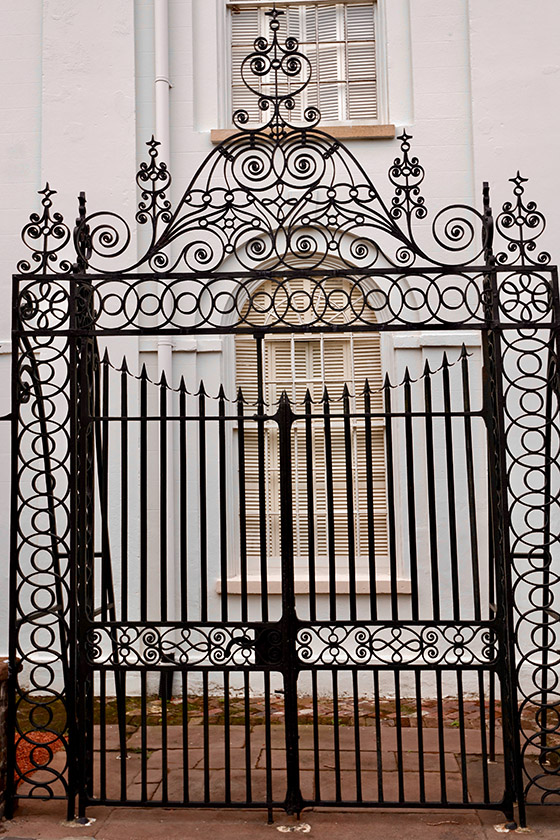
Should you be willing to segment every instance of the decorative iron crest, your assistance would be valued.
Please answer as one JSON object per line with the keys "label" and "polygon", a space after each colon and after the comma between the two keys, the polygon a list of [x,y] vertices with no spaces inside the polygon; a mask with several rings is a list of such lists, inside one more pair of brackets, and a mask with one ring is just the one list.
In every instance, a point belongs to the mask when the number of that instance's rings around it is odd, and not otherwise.
{"label": "decorative iron crest", "polygon": [[[426,219],[429,213],[420,189],[425,173],[418,157],[411,153],[411,135],[405,131],[399,136],[401,152],[388,169],[394,195],[388,206],[359,162],[344,145],[316,127],[321,117],[316,107],[304,110],[304,125],[296,126],[290,120],[298,96],[311,81],[311,65],[294,38],[278,39],[280,10],[269,11],[271,38],[258,37],[241,67],[242,79],[268,121],[251,128],[247,111],[237,110],[232,118],[240,131],[222,142],[205,159],[174,210],[169,197],[171,178],[166,163],[158,160],[158,144],[153,136],[149,142],[149,162],[141,164],[136,180],[142,195],[135,221],[150,228],[150,241],[142,257],[127,262],[127,254],[132,238],[129,223],[115,212],[97,212],[81,218],[74,234],[75,267],[113,275],[146,266],[155,273],[178,271],[256,270],[294,267],[316,268],[333,259],[343,267],[365,269],[390,266],[407,267],[420,264],[453,267],[472,265],[485,257],[482,243],[487,241],[488,218],[473,207],[456,203],[439,211],[432,220],[432,247],[428,253],[418,240],[412,222]],[[513,181],[515,200],[504,204],[495,229],[506,241],[506,249],[495,257],[497,264],[547,265],[551,257],[545,252],[536,254],[536,242],[546,224],[534,201],[523,202],[525,180],[518,174]],[[52,189],[42,191],[43,216],[33,213],[21,236],[33,255],[17,265],[20,273],[66,273],[72,270],[71,259],[58,261],[59,253],[71,237],[60,213],[50,213]]]}

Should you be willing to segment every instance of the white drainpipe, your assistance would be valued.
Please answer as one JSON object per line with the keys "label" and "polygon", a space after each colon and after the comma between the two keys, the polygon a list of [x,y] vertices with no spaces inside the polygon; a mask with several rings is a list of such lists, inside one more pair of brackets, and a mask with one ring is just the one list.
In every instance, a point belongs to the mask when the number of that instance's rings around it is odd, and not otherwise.
{"label": "white drainpipe", "polygon": [[[159,160],[170,166],[170,97],[169,93],[171,86],[169,78],[169,17],[168,0],[154,0],[154,46],[155,68],[154,90],[155,94],[155,138],[160,144],[158,151]],[[170,587],[176,587],[177,577],[175,550],[174,466],[173,447],[173,437],[174,423],[168,430],[167,471],[167,561],[169,596],[169,605],[175,603],[177,597]],[[164,372],[168,385],[173,386],[173,340],[171,336],[159,336],[157,342],[158,370],[160,377]],[[171,608],[169,619],[175,619]]]}

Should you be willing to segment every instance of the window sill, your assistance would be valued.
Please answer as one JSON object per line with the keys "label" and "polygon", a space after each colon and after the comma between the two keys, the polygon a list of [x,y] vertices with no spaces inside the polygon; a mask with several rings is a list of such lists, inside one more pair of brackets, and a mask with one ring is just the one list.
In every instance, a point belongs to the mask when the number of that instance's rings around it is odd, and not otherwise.
{"label": "window sill", "polygon": [[[262,595],[261,575],[247,575],[247,594],[252,595]],[[358,595],[368,595],[370,591],[370,576],[357,574],[356,579],[356,591]],[[240,575],[227,578],[227,592],[231,595],[242,595],[242,583]],[[309,594],[309,577],[295,574],[295,595]],[[386,595],[391,593],[391,579],[384,575],[378,577],[376,581],[376,590],[378,595]],[[316,580],[316,594],[321,595],[328,594],[330,590],[330,580],[328,575],[317,575]],[[268,595],[280,595],[282,591],[282,583],[279,575],[271,575],[268,580]],[[349,595],[349,579],[346,575],[336,579],[336,595]],[[411,594],[411,580],[404,578],[397,578],[397,594]],[[216,591],[221,595],[221,580],[217,579],[216,584]]]}
{"label": "window sill", "polygon": [[[323,131],[336,139],[345,140],[363,140],[386,139],[394,139],[396,132],[395,125],[391,124],[378,125],[336,125],[332,126],[322,125],[318,126],[319,130]],[[230,137],[238,133],[238,129],[212,129],[210,132],[210,139],[213,144],[218,144]]]}

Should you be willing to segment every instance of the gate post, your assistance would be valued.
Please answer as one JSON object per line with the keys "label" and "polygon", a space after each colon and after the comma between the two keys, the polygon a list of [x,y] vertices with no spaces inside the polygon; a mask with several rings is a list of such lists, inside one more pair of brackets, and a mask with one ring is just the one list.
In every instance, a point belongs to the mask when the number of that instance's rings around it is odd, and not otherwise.
{"label": "gate post", "polygon": [[492,250],[493,220],[489,199],[489,188],[486,182],[483,188],[484,212],[484,253],[487,270],[484,277],[485,313],[487,328],[483,333],[484,397],[487,430],[491,540],[495,566],[496,601],[494,615],[496,631],[504,656],[500,657],[502,718],[505,774],[504,812],[508,820],[514,820],[514,802],[518,803],[520,825],[524,826],[526,821],[522,784],[515,647],[514,603],[509,529],[508,478],[505,447],[506,439],[504,416],[503,372],[499,296],[495,258]]}
{"label": "gate post", "polygon": [[94,575],[94,430],[92,424],[94,409],[94,393],[95,339],[92,334],[94,319],[91,280],[85,275],[90,247],[88,226],[84,225],[86,200],[83,191],[79,197],[79,213],[74,234],[78,259],[73,269],[73,326],[77,333],[71,338],[72,360],[70,374],[74,398],[72,434],[73,480],[76,491],[74,516],[75,528],[75,568],[72,593],[74,615],[73,630],[75,678],[76,738],[74,753],[76,764],[76,791],[78,798],[78,816],[84,817],[88,796],[92,791],[91,767],[93,747],[93,683],[91,671],[87,663],[87,623],[92,619]]}
{"label": "gate post", "polygon": [[291,445],[291,429],[294,417],[287,393],[283,390],[275,417],[279,427],[279,461],[280,483],[281,541],[282,615],[281,619],[283,650],[282,667],[284,679],[285,734],[286,754],[287,790],[284,806],[287,813],[300,815],[303,805],[303,800],[300,788],[299,765],[297,687],[299,666],[296,647],[297,623],[295,600],[293,541],[293,511]]}

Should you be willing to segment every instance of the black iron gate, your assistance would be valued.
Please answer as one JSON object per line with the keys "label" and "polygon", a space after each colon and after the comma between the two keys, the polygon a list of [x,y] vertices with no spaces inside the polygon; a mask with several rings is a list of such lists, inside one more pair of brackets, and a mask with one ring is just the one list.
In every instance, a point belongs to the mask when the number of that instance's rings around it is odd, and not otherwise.
{"label": "black iron gate", "polygon": [[[75,263],[58,255],[72,237],[44,189],[42,215],[34,214],[23,233],[34,254],[14,278],[12,613],[12,805],[16,796],[67,797],[70,814],[100,803],[282,807],[292,814],[313,805],[501,808],[510,820],[534,789],[547,801],[558,794],[553,592],[556,585],[557,409],[556,332],[559,321],[556,271],[534,243],[545,223],[534,203],[524,204],[522,177],[513,178],[515,200],[504,205],[495,226],[507,243],[503,252],[493,252],[494,223],[485,187],[483,213],[461,205],[437,213],[428,250],[414,237],[413,222],[428,215],[419,187],[425,175],[406,134],[388,175],[396,190],[389,208],[348,150],[318,129],[315,109],[305,111],[303,128],[289,124],[295,101],[284,76],[301,91],[307,80],[307,61],[292,40],[280,45],[274,11],[270,44],[259,38],[243,69],[254,74],[266,126],[251,130],[242,111],[234,116],[241,131],[219,145],[202,166],[174,211],[166,195],[171,180],[153,139],[137,179],[143,195],[136,221],[150,228],[150,245],[141,260],[128,265],[129,227],[113,213],[86,215],[84,195],[74,233]],[[200,342],[218,340],[222,363],[202,382],[148,367],[160,340],[192,341],[183,351],[202,352]],[[400,370],[389,343],[409,334],[421,336],[425,349]],[[144,367],[126,341],[148,338]],[[259,79],[275,76],[274,96],[260,91]]]}

